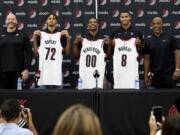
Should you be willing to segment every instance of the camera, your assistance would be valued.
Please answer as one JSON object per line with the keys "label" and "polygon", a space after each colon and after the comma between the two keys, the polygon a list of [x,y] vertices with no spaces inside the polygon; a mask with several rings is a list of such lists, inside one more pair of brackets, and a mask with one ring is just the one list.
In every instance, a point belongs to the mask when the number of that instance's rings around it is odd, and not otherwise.
{"label": "camera", "polygon": [[21,111],[25,113],[26,114],[28,114],[28,112],[26,108],[22,107],[21,106]]}
{"label": "camera", "polygon": [[161,106],[153,106],[152,109],[154,117],[155,115],[156,122],[162,123],[163,109],[163,107]]}

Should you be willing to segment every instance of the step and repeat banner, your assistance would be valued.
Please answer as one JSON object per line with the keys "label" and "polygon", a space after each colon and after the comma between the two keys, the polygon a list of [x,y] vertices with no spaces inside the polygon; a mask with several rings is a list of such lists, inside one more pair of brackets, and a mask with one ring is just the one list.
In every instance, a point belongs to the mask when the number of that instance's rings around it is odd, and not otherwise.
{"label": "step and repeat banner", "polygon": [[[69,57],[64,57],[63,64],[64,82],[63,84],[64,88],[76,88],[77,86],[78,73],[79,61],[75,60],[72,51],[74,37],[79,34],[83,35],[87,30],[87,23],[89,18],[95,17],[97,12],[99,25],[99,31],[106,36],[110,36],[113,30],[117,30],[121,25],[119,19],[119,14],[122,9],[129,10],[132,16],[132,24],[135,28],[139,30],[144,34],[144,38],[148,38],[152,33],[152,29],[151,29],[153,17],[158,16],[162,17],[164,22],[164,31],[174,35],[177,39],[180,46],[180,0],[96,0],[98,1],[92,0],[0,0],[0,25],[1,31],[5,26],[5,19],[8,14],[12,12],[17,16],[18,22],[18,29],[28,34],[30,41],[33,42],[33,34],[34,30],[45,30],[47,27],[45,21],[48,14],[54,12],[58,17],[58,22],[57,27],[59,30],[66,29],[71,36],[71,53]],[[34,88],[36,87],[36,82],[34,76],[38,69],[38,58],[33,57],[31,65],[33,66],[30,73],[30,78],[25,87]],[[112,59],[107,61],[107,67],[108,81],[112,83]],[[140,65],[140,76],[143,80],[143,64],[144,60],[142,55],[141,57]]]}

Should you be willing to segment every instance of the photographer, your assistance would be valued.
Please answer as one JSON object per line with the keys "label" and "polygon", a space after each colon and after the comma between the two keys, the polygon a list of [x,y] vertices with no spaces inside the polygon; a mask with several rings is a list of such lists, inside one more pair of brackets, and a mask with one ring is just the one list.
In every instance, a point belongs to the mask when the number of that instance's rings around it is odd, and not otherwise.
{"label": "photographer", "polygon": [[[1,107],[1,113],[3,122],[1,123],[0,124],[0,135],[38,135],[38,134],[34,126],[32,119],[32,115],[29,108],[26,108],[22,110],[22,108],[19,103],[18,103],[16,99],[9,99],[5,101],[4,101]],[[29,129],[22,128],[17,126],[18,121],[22,118],[20,117],[23,116],[23,118],[27,124]]]}

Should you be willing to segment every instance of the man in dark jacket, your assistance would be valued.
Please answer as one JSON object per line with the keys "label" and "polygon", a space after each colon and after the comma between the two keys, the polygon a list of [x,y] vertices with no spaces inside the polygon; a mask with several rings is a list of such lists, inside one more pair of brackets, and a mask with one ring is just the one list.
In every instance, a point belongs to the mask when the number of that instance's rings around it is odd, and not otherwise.
{"label": "man in dark jacket", "polygon": [[28,79],[29,75],[30,66],[32,57],[32,50],[29,39],[27,35],[17,30],[17,20],[15,15],[11,13],[6,17],[6,21],[5,21],[7,28],[0,36],[0,67],[1,71],[0,80],[0,84],[2,89],[16,89],[17,87],[17,80],[19,76],[22,76],[22,81],[24,82]]}

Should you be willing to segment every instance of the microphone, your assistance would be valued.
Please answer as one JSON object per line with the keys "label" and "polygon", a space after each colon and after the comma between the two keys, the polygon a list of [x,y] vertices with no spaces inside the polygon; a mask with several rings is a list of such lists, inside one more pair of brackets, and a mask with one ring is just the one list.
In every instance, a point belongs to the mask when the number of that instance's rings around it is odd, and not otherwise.
{"label": "microphone", "polygon": [[93,74],[94,78],[96,78],[96,79],[100,77],[99,71],[97,70],[95,70]]}

